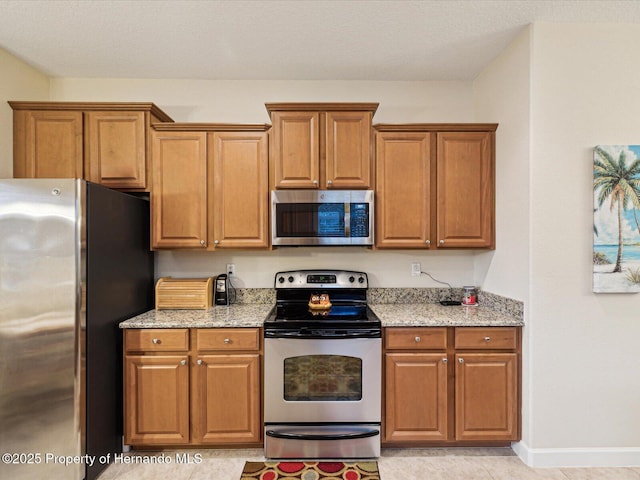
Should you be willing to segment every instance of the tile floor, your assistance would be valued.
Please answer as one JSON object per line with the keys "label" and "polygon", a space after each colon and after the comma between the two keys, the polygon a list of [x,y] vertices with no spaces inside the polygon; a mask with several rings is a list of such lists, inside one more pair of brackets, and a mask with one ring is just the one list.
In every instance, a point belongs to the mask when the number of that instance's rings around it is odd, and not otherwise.
{"label": "tile floor", "polygon": [[[626,468],[575,468],[533,469],[527,466],[509,448],[465,449],[384,449],[378,461],[381,480],[640,480],[640,467]],[[163,459],[168,463],[141,464],[113,463],[99,476],[98,480],[239,480],[245,461],[263,461],[264,457],[261,449],[243,450],[188,450],[155,452],[135,451],[128,455],[139,462],[155,457],[159,460]],[[178,463],[177,458],[189,452],[194,463]]]}

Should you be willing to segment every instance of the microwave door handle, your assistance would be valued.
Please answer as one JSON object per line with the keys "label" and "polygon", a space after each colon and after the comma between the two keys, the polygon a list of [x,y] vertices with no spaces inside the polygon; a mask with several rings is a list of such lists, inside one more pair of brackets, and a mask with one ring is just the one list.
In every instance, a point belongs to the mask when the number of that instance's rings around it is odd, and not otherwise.
{"label": "microwave door handle", "polygon": [[345,233],[345,237],[349,238],[350,236],[351,238],[350,225],[350,204],[349,202],[345,202],[344,206],[344,210],[345,214],[344,215]]}

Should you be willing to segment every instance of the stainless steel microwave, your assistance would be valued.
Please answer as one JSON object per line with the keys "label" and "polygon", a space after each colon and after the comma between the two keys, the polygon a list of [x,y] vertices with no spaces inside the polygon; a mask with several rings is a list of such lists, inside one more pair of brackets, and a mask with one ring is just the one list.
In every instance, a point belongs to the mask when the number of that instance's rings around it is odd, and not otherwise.
{"label": "stainless steel microwave", "polygon": [[373,220],[374,216],[374,192],[370,190],[276,190],[271,192],[272,246],[337,245],[372,245],[374,240]]}

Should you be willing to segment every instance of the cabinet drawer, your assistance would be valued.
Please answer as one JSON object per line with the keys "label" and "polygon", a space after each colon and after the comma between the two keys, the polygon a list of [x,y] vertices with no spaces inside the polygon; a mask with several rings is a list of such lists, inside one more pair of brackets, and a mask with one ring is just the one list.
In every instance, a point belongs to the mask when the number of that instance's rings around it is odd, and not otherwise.
{"label": "cabinet drawer", "polygon": [[207,350],[231,351],[244,350],[259,350],[260,341],[259,328],[213,328],[211,329],[198,329],[196,332],[196,347],[198,351]]}
{"label": "cabinet drawer", "polygon": [[447,337],[446,328],[406,327],[392,327],[385,330],[385,348],[388,350],[398,349],[402,350],[429,349],[446,349],[447,345]]}
{"label": "cabinet drawer", "polygon": [[455,349],[517,349],[517,328],[513,327],[459,327],[455,329]]}
{"label": "cabinet drawer", "polygon": [[176,351],[188,351],[189,347],[189,340],[188,329],[127,329],[125,332],[125,344],[127,352],[134,351],[147,351],[151,352]]}

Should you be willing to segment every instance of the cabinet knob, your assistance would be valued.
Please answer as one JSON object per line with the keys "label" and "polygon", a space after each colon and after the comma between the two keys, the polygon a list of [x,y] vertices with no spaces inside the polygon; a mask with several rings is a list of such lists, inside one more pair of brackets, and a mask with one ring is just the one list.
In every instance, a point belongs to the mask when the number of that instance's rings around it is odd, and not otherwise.
{"label": "cabinet knob", "polygon": [[158,338],[153,338],[152,341],[152,343],[157,345],[161,343],[161,340]]}
{"label": "cabinet knob", "polygon": [[448,360],[446,357],[442,359],[442,363],[445,364],[449,363],[448,362]]}
{"label": "cabinet knob", "polygon": [[430,243],[430,240],[427,240],[425,241],[426,245],[430,245],[431,241]]}
{"label": "cabinet knob", "polygon": [[313,180],[312,184],[317,186],[319,182],[317,181],[319,180]]}
{"label": "cabinet knob", "polygon": [[484,341],[488,343],[489,342],[491,341],[491,337],[487,336],[485,338],[484,336]]}
{"label": "cabinet knob", "polygon": [[198,359],[196,363],[198,364],[196,365],[201,365],[203,364],[203,360],[202,359]]}
{"label": "cabinet knob", "polygon": [[459,358],[458,361],[461,365],[462,364],[464,363],[464,359],[463,358]]}
{"label": "cabinet knob", "polygon": [[214,245],[218,245],[219,244],[219,240],[214,240]]}
{"label": "cabinet knob", "polygon": [[327,180],[327,185],[330,186],[333,184],[332,180]]}
{"label": "cabinet knob", "polygon": [[442,245],[446,242],[442,239],[440,241],[439,239],[439,244]]}
{"label": "cabinet knob", "polygon": [[225,343],[223,344],[227,344],[227,345],[231,343],[231,340],[229,338],[225,338],[223,342]]}
{"label": "cabinet knob", "polygon": [[186,366],[187,361],[183,359],[183,360],[180,361],[180,365],[184,366],[185,364]]}
{"label": "cabinet knob", "polygon": [[417,343],[421,342],[421,338],[420,336],[416,336],[415,338],[415,342]]}

